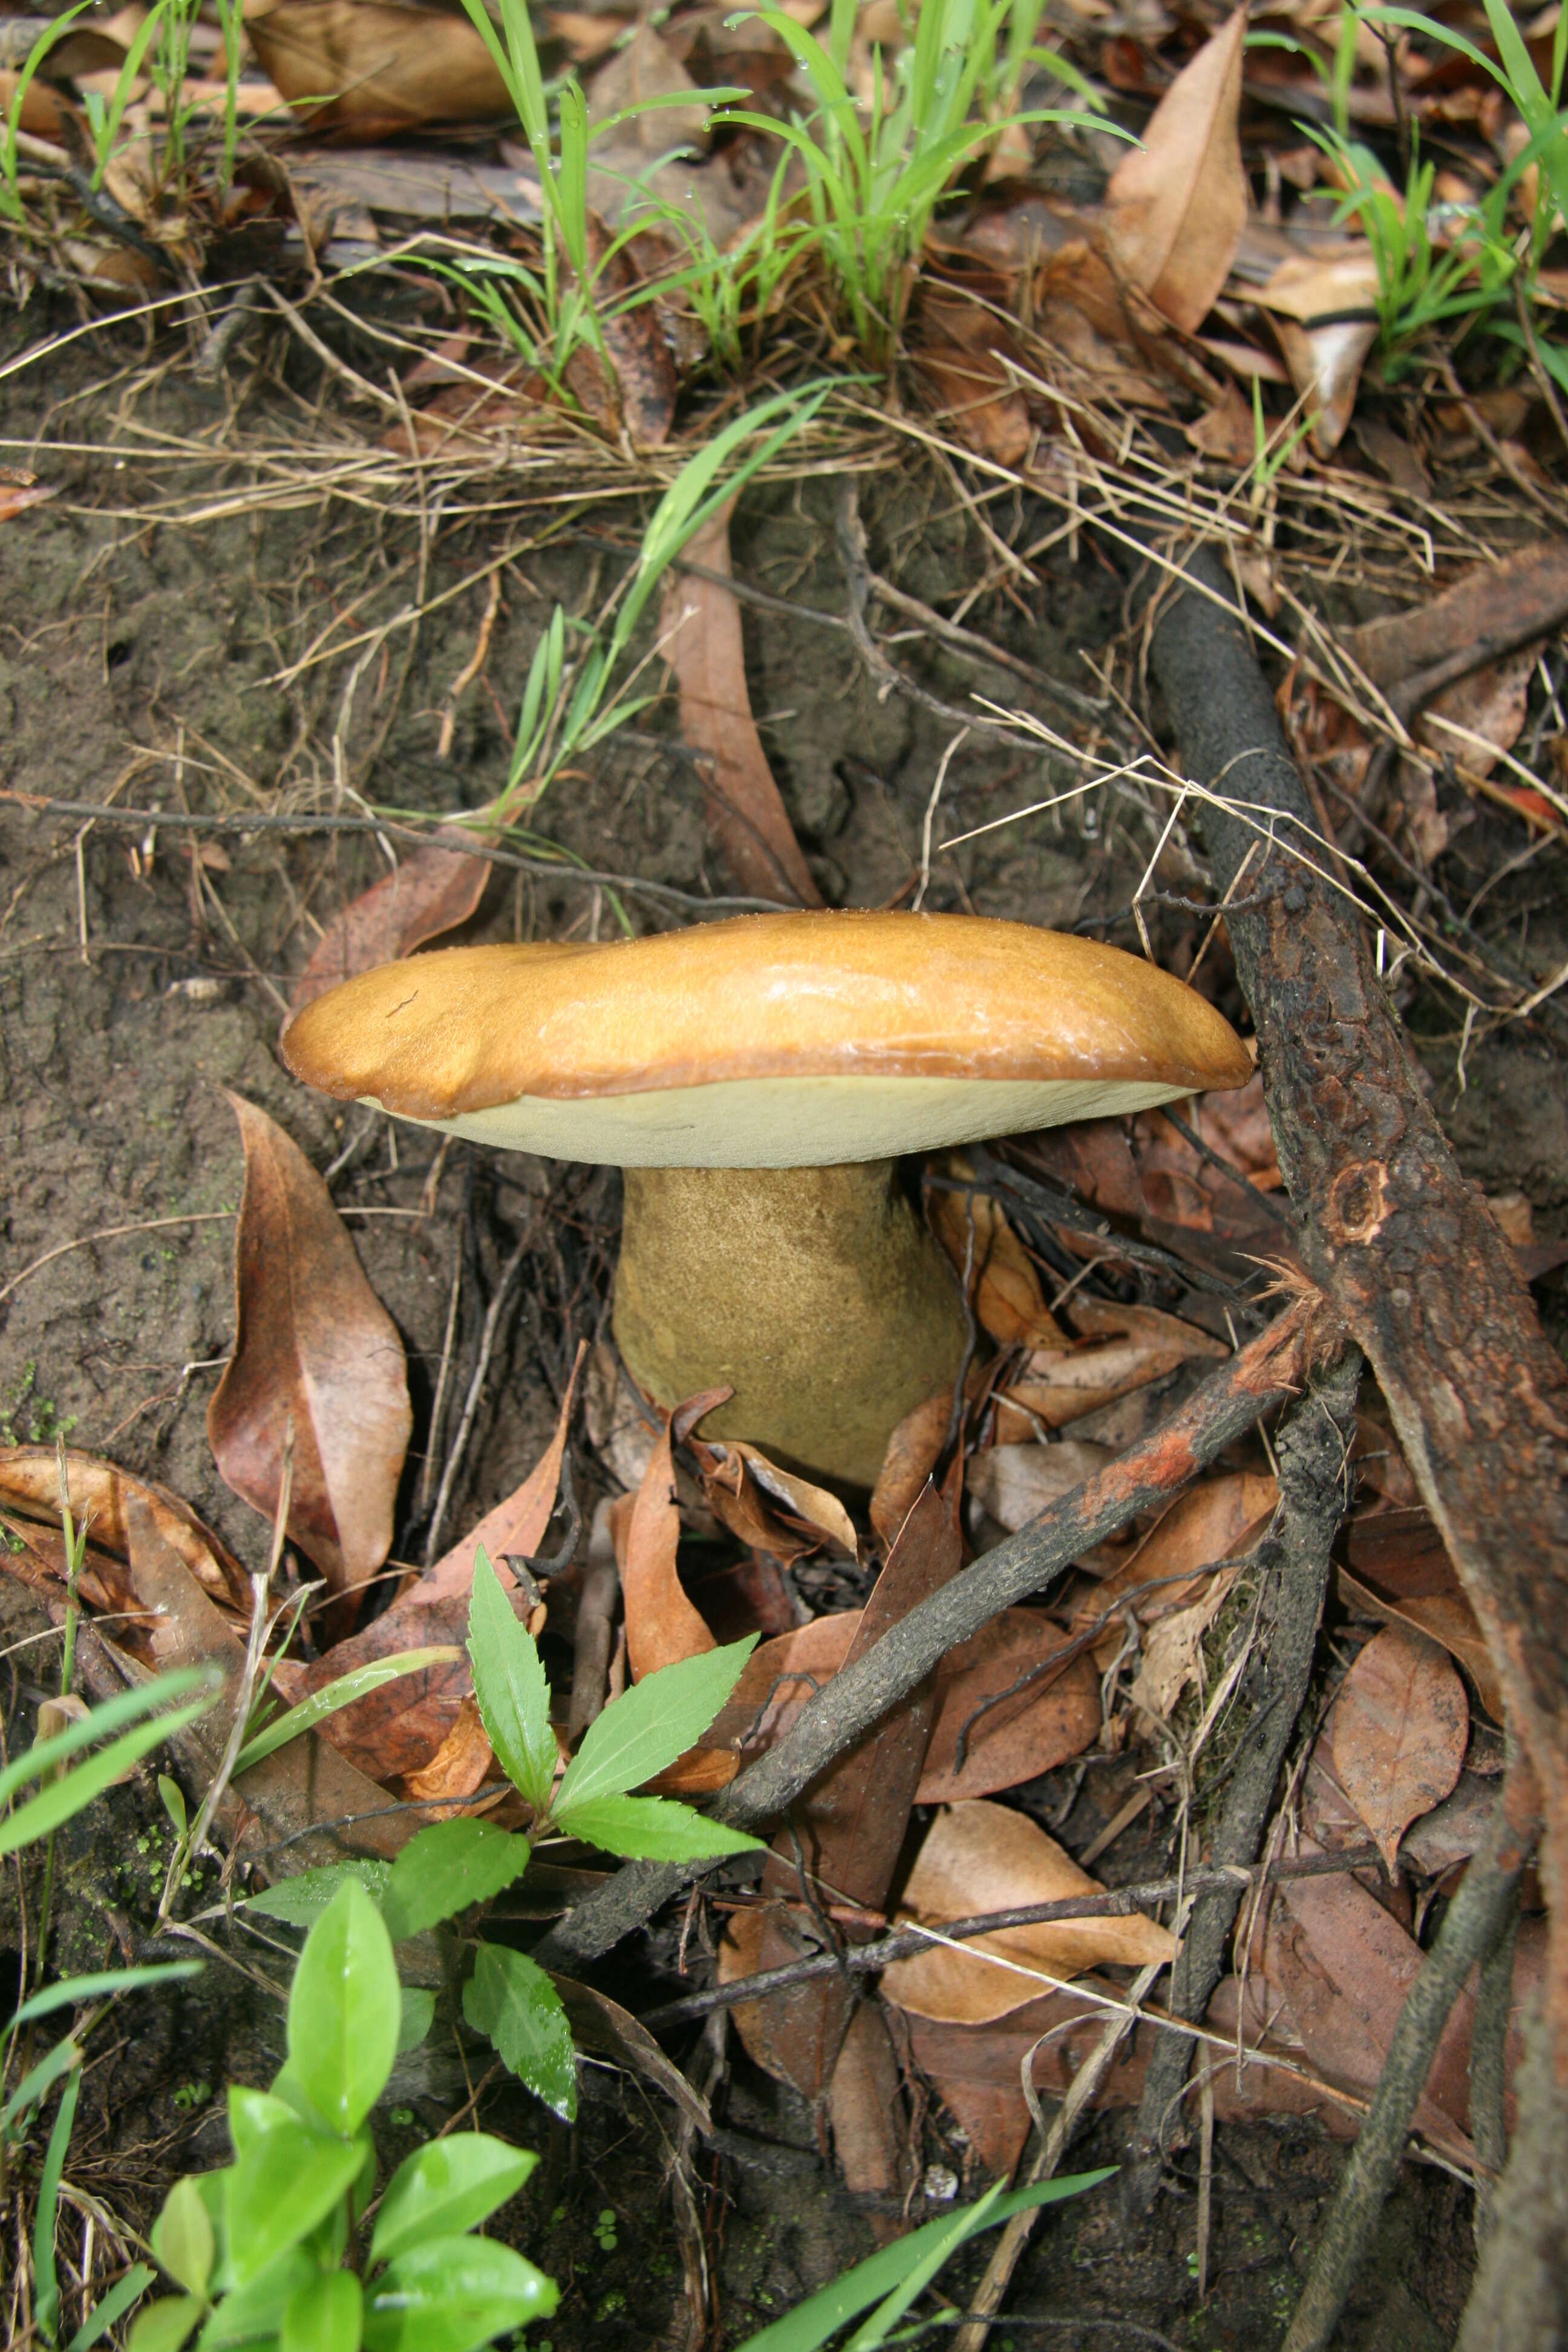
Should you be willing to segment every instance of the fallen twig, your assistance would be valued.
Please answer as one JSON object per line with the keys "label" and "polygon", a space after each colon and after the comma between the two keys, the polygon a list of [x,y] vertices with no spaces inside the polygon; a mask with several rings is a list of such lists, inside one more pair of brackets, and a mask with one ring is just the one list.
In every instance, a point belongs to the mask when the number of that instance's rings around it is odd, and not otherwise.
{"label": "fallen twig", "polygon": [[[1259,1551],[1266,1569],[1259,1606],[1265,1647],[1250,1677],[1253,1714],[1237,1753],[1209,1859],[1217,1869],[1255,1860],[1273,1805],[1277,1783],[1309,1685],[1334,1536],[1350,1498],[1349,1459],[1362,1360],[1352,1348],[1284,1416],[1276,1440],[1281,1508]],[[1122,2182],[1129,2210],[1146,2213],[1158,2185],[1165,2123],[1180,2096],[1192,2054],[1188,2044],[1167,2034],[1152,2052],[1131,2139],[1131,2160]],[[1230,1876],[1196,1901],[1173,1970],[1168,2004],[1177,2015],[1202,2017],[1223,1971],[1225,1948],[1239,1907],[1241,1885]]]}
{"label": "fallen twig", "polygon": [[[942,1937],[954,1942],[1001,1930],[1071,1919],[1122,1916],[1189,1895],[1233,1893],[1236,1900],[1254,1885],[1384,1867],[1374,1845],[1359,1845],[1340,1851],[1281,1859],[1268,1865],[1205,1866],[1136,1885],[971,1916],[942,1924]],[[667,2003],[638,2020],[650,2030],[659,2030],[740,2003],[758,2000],[817,1977],[847,1971],[852,1974],[871,1973],[930,1949],[930,1936],[918,1930],[895,1930],[875,1942],[822,1953]]]}
{"label": "fallen twig", "polygon": [[1453,2003],[1471,1969],[1487,1953],[1503,1928],[1538,1832],[1538,1807],[1532,1776],[1511,1774],[1496,1808],[1484,1843],[1474,1855],[1398,2018],[1378,2086],[1357,2137],[1281,2352],[1326,2352],[1395,2177],[1409,2125]]}

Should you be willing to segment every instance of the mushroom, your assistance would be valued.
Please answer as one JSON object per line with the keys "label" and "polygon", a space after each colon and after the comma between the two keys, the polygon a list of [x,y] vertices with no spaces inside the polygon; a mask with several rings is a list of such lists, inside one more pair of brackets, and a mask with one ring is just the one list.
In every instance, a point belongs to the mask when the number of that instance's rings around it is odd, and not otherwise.
{"label": "mushroom", "polygon": [[748,1439],[798,1468],[858,1486],[873,1484],[890,1432],[908,1411],[955,1381],[968,1330],[956,1277],[910,1202],[899,1156],[1142,1107],[1247,1081],[1251,1059],[1224,1017],[1184,983],[1121,950],[1014,922],[939,913],[810,911],[752,916],[619,942],[484,945],[435,951],[356,975],[300,1010],[281,1040],[289,1070],[315,1087],[488,1144],[622,1167],[626,1204],[612,1326],[626,1364],[645,1391],[664,1406],[722,1383],[736,1393],[705,1425],[716,1435]]}

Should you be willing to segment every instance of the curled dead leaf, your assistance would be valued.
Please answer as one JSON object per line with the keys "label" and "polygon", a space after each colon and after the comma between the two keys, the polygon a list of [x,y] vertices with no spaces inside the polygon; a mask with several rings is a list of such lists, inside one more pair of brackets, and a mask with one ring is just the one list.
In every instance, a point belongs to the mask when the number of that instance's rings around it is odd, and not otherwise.
{"label": "curled dead leaf", "polygon": [[285,1450],[291,1431],[292,1469],[287,1531],[338,1592],[379,1570],[390,1549],[397,1485],[412,1426],[403,1346],[395,1326],[373,1292],[323,1181],[296,1145],[263,1111],[230,1092],[245,1150],[245,1183],[236,1240],[237,1333],[235,1350],[208,1407],[206,1433],[221,1475],[242,1498],[268,1519],[277,1510]]}
{"label": "curled dead leaf", "polygon": [[[1105,1964],[1139,1967],[1173,1957],[1176,1946],[1169,1931],[1140,1912],[1117,1918],[1092,1918],[998,1930],[957,1946],[933,1944],[931,1953],[894,1963],[882,1976],[884,1997],[925,2017],[974,2024],[1006,2015],[1048,1989]],[[934,1927],[954,1918],[1105,1891],[1027,1815],[980,1800],[947,1807],[933,1820],[906,1886],[899,1918]]]}
{"label": "curled dead leaf", "polygon": [[1253,298],[1269,313],[1294,387],[1305,399],[1314,452],[1326,457],[1339,446],[1353,413],[1363,366],[1379,334],[1377,267],[1366,247],[1350,247],[1338,257],[1292,256],[1284,260]]}
{"label": "curled dead leaf", "polygon": [[[94,1611],[134,1612],[138,1605],[130,1577],[130,1515],[134,1506],[145,1511],[157,1533],[211,1601],[243,1624],[250,1608],[248,1580],[240,1562],[184,1502],[162,1486],[134,1477],[120,1466],[90,1454],[68,1449],[65,1457],[71,1507],[78,1527],[87,1528],[86,1559],[79,1588],[81,1599]],[[64,1593],[66,1564],[60,1517],[58,1457],[53,1445],[0,1446],[0,1567],[45,1594]],[[132,1621],[115,1627],[116,1644],[134,1657],[145,1657],[145,1628]]]}

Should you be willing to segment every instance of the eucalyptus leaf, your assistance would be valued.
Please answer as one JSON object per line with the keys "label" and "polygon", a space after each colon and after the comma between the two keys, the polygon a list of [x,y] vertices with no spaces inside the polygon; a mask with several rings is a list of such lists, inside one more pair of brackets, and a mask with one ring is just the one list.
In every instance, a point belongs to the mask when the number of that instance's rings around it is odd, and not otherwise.
{"label": "eucalyptus leaf", "polygon": [[391,1864],[367,1857],[315,1866],[281,1880],[277,1885],[242,1898],[244,1907],[291,1926],[311,1927],[342,1885],[352,1879],[363,1885],[374,1901],[379,1902],[391,1874]]}
{"label": "eucalyptus leaf", "polygon": [[315,2275],[296,2290],[286,2307],[279,2336],[279,2352],[360,2352],[363,2294],[358,2278],[350,2271],[339,2269]]}
{"label": "eucalyptus leaf", "polygon": [[511,2249],[482,2238],[458,2234],[410,2247],[369,2287],[363,2330],[365,2352],[471,2352],[503,2333],[551,2316],[559,2295],[555,2284]]}
{"label": "eucalyptus leaf", "polygon": [[453,2235],[474,2228],[517,2193],[537,2164],[537,2157],[484,2133],[462,2132],[417,2148],[400,2165],[385,2189],[377,2214],[371,2247],[372,2263],[393,2259],[428,2239]]}
{"label": "eucalyptus leaf", "polygon": [[468,1649],[477,1702],[492,1749],[510,1781],[539,1815],[547,1809],[558,1759],[557,1742],[549,1719],[550,1694],[535,1642],[519,1622],[483,1547],[478,1546],[469,1607]]}
{"label": "eucalyptus leaf", "polygon": [[471,1817],[460,1816],[420,1830],[397,1856],[379,1898],[383,1916],[394,1942],[400,1942],[478,1903],[489,1900],[521,1875],[531,1855],[528,1839]]}
{"label": "eucalyptus leaf", "polygon": [[623,1857],[683,1862],[763,1848],[764,1841],[711,1820],[679,1801],[652,1797],[607,1795],[557,1809],[554,1824],[563,1832]]}
{"label": "eucalyptus leaf", "polygon": [[690,1748],[713,1721],[733,1688],[758,1636],[679,1661],[647,1675],[610,1703],[590,1726],[561,1783],[553,1811],[558,1821],[571,1809],[605,1795],[618,1795],[652,1779]]}
{"label": "eucalyptus leaf", "polygon": [[396,2054],[401,2012],[399,1988],[390,1937],[374,1902],[356,1880],[346,1881],[310,1933],[296,1968],[288,2007],[289,2059],[308,2098],[333,2131],[346,2135],[355,2132],[384,2087]]}
{"label": "eucalyptus leaf", "polygon": [[570,2029],[562,2002],[547,1974],[526,1956],[509,1948],[481,1943],[473,1973],[463,1989],[463,2010],[468,2022],[489,2040],[510,2070],[563,2120],[574,2121],[576,2111],[575,2063]]}

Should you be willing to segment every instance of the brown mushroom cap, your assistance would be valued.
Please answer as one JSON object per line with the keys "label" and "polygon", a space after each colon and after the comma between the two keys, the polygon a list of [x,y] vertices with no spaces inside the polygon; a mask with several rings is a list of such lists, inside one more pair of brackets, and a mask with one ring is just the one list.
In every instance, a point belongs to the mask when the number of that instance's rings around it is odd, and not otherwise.
{"label": "brown mushroom cap", "polygon": [[1226,1020],[1195,992],[1145,961],[1090,940],[1015,923],[959,915],[811,911],[750,916],[621,942],[480,946],[429,953],[358,975],[305,1007],[286,1031],[280,1051],[293,1074],[320,1088],[496,1145],[627,1166],[804,1166],[873,1159],[1139,1108],[1196,1091],[1242,1085],[1252,1063]]}

